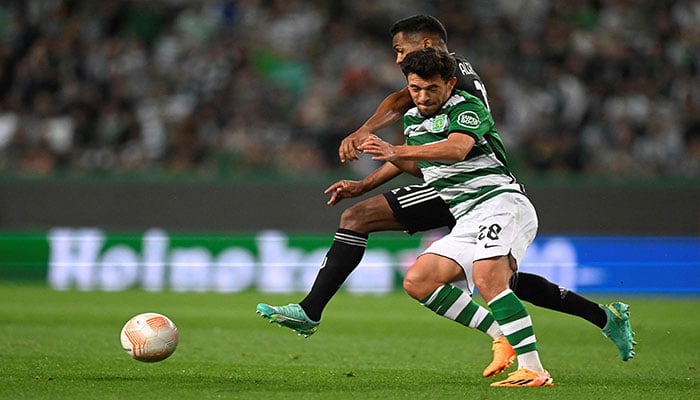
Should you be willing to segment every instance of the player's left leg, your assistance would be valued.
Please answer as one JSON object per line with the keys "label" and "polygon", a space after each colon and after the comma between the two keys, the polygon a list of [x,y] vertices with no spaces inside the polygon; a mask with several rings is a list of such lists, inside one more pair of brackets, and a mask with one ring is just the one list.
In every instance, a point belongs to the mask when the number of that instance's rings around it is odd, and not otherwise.
{"label": "player's left leg", "polygon": [[333,242],[323,261],[312,287],[309,292],[299,304],[310,318],[319,321],[323,311],[330,300],[340,288],[350,274],[358,266],[364,255],[368,237],[371,232],[394,230],[402,230],[403,226],[394,219],[391,208],[383,196],[377,195],[360,202],[345,210],[341,215],[339,227],[335,234]]}
{"label": "player's left leg", "polygon": [[517,272],[511,283],[511,287],[519,299],[541,307],[581,317],[599,327],[603,332],[604,336],[610,339],[616,346],[623,361],[627,361],[634,357],[634,334],[630,325],[629,305],[618,302],[606,305],[596,303],[574,292],[553,283],[541,276],[522,272]]}
{"label": "player's left leg", "polygon": [[520,299],[533,304],[537,306],[581,317],[586,320],[603,329],[607,320],[605,312],[599,306],[599,304],[589,300],[571,291],[552,282],[541,276],[524,272],[517,272],[514,276],[511,282],[511,288]]}
{"label": "player's left leg", "polygon": [[553,384],[552,378],[542,365],[537,348],[535,332],[528,312],[524,305],[508,287],[511,271],[511,256],[500,256],[492,258],[475,261],[473,268],[474,281],[479,292],[486,301],[491,309],[493,316],[516,353],[518,364],[518,370],[510,374],[507,379],[492,384],[492,386],[548,386]]}
{"label": "player's left leg", "polygon": [[518,370],[509,375],[508,379],[492,384],[492,386],[547,386],[553,384],[551,376],[544,368],[540,360],[534,329],[529,313],[521,301],[509,287],[510,280],[527,248],[534,239],[538,226],[536,212],[527,198],[523,195],[506,193],[495,197],[477,206],[457,223],[477,230],[472,274],[477,289],[491,309],[493,316],[517,354]]}
{"label": "player's left leg", "polygon": [[403,226],[393,217],[392,210],[384,196],[378,195],[362,201],[347,209],[342,213],[339,227],[334,236],[334,240],[322,263],[311,289],[299,304],[291,304],[280,306],[274,306],[262,303],[257,305],[257,313],[275,323],[293,330],[303,336],[308,337],[315,333],[320,323],[322,312],[330,300],[340,288],[350,274],[359,264],[364,255],[369,233],[384,230],[402,230]]}
{"label": "player's left leg", "polygon": [[634,345],[637,344],[634,340],[634,333],[631,327],[630,320],[629,305],[620,302],[617,302],[606,305],[600,305],[601,309],[607,314],[607,320],[602,333],[611,340],[615,344],[618,349],[620,356],[623,361],[627,361],[635,356]]}
{"label": "player's left leg", "polygon": [[444,227],[452,227],[455,222],[450,210],[434,189],[424,184],[401,187],[367,199],[355,204],[342,213],[338,230],[310,291],[299,304],[311,320],[320,321],[323,310],[351,273],[359,264],[364,254],[368,235],[374,232],[385,231],[405,231],[409,234]]}

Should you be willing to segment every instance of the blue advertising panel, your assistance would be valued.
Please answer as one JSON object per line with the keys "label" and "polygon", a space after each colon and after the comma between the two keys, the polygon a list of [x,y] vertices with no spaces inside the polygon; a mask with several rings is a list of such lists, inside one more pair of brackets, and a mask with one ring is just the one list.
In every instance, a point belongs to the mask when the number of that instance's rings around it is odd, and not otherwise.
{"label": "blue advertising panel", "polygon": [[[25,280],[46,281],[53,289],[116,290],[139,288],[150,290],[204,291],[234,292],[251,289],[269,292],[303,292],[310,288],[330,243],[328,235],[321,234],[303,235],[279,231],[263,231],[251,234],[230,234],[172,233],[156,228],[129,234],[106,232],[97,228],[56,228],[47,233],[30,234],[0,233],[0,280]],[[520,269],[541,275],[561,286],[581,292],[700,295],[700,237],[564,236],[538,236],[521,261]],[[402,276],[428,244],[443,234],[430,232],[421,235],[377,234],[370,238],[362,262],[345,283],[344,289],[354,293],[385,293],[401,289]]]}
{"label": "blue advertising panel", "polygon": [[655,294],[700,294],[700,237],[629,237],[607,236],[570,236],[564,237],[544,236],[536,239],[523,261],[522,269],[547,276],[550,280],[579,291],[606,292],[626,292]]}

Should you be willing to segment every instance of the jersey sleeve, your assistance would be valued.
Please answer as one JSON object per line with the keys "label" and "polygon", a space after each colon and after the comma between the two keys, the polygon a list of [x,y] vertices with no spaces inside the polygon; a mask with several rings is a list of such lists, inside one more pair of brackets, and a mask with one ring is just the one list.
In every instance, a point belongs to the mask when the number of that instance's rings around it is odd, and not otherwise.
{"label": "jersey sleeve", "polygon": [[468,134],[478,141],[484,137],[487,133],[491,131],[493,123],[489,113],[481,102],[468,100],[457,105],[450,110],[449,121],[449,133],[460,132]]}

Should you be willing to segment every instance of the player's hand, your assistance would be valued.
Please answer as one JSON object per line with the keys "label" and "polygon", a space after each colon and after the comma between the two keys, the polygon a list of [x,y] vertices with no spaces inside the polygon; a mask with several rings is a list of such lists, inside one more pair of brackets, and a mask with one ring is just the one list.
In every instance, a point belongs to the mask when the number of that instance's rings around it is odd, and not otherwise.
{"label": "player's hand", "polygon": [[369,135],[358,148],[362,152],[374,155],[373,160],[384,161],[395,161],[398,157],[395,147],[391,144],[374,135]]}
{"label": "player's hand", "polygon": [[371,133],[361,128],[350,134],[343,139],[339,147],[339,156],[341,163],[345,163],[347,161],[355,161],[359,159],[356,152],[362,141]]}
{"label": "player's hand", "polygon": [[324,192],[326,194],[332,194],[327,204],[332,206],[340,202],[342,199],[356,197],[361,195],[365,192],[363,188],[361,183],[357,181],[345,180],[340,180],[327,188]]}

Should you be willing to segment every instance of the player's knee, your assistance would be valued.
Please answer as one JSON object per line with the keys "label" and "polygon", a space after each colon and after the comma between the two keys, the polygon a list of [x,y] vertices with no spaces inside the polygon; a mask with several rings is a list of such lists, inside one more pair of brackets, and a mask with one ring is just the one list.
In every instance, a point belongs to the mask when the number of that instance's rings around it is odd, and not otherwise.
{"label": "player's knee", "polygon": [[412,273],[410,269],[404,278],[403,283],[403,287],[406,293],[413,298],[417,300],[423,299],[429,295],[434,289],[431,284],[431,282],[427,282],[421,274]]}
{"label": "player's knee", "polygon": [[506,263],[505,268],[496,266],[492,266],[489,268],[481,268],[475,265],[472,276],[476,287],[479,292],[486,301],[489,301],[506,289],[509,288],[510,270]]}
{"label": "player's knee", "polygon": [[343,211],[340,215],[340,227],[344,229],[348,229],[356,231],[363,225],[361,208],[360,210],[357,204]]}
{"label": "player's knee", "polygon": [[481,276],[474,275],[473,277],[474,283],[475,286],[480,293],[487,293],[487,297],[491,291],[491,287],[493,282],[488,279],[488,278]]}
{"label": "player's knee", "polygon": [[340,228],[346,229],[358,232],[367,232],[368,228],[368,222],[367,217],[369,210],[367,206],[361,202],[343,211],[340,220]]}

